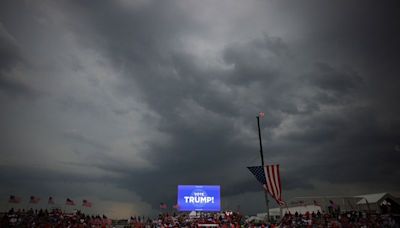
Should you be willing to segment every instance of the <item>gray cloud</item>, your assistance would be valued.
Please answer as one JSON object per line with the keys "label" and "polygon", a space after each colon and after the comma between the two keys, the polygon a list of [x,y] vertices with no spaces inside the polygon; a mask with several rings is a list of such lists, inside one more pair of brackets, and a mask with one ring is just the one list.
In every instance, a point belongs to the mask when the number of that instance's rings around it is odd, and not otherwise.
{"label": "gray cloud", "polygon": [[17,44],[15,40],[6,30],[3,25],[4,24],[0,24],[0,48],[1,52],[0,59],[0,66],[2,70],[9,70],[13,67],[20,61],[21,61],[21,57],[18,49],[19,49]]}
{"label": "gray cloud", "polygon": [[355,73],[357,72],[340,72],[327,64],[321,63],[316,63],[316,71],[309,79],[313,84],[321,89],[321,90],[329,92],[331,91],[343,94],[347,93],[352,90],[359,86],[362,82],[362,78]]}
{"label": "gray cloud", "polygon": [[20,49],[17,42],[11,34],[7,32],[7,31],[3,24],[0,21],[0,91],[4,92],[9,95],[17,96],[21,95],[25,97],[36,95],[34,90],[24,83],[17,79],[13,78],[11,71],[19,64],[23,64],[23,58],[21,54]]}

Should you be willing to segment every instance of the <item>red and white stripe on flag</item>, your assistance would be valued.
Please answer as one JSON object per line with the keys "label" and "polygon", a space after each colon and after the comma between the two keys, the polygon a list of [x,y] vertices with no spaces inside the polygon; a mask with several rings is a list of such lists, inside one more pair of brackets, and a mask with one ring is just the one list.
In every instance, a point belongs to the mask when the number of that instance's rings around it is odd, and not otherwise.
{"label": "red and white stripe on flag", "polygon": [[21,202],[21,198],[13,195],[10,195],[9,200],[8,202],[11,203],[16,203],[17,204]]}
{"label": "red and white stripe on flag", "polygon": [[33,204],[37,204],[40,200],[40,198],[39,197],[31,196],[30,199],[29,203]]}
{"label": "red and white stripe on flag", "polygon": [[82,202],[82,206],[87,207],[92,207],[92,203],[87,200],[84,199]]}
{"label": "red and white stripe on flag", "polygon": [[263,186],[276,201],[279,205],[283,205],[284,201],[282,199],[282,192],[280,176],[279,169],[279,165],[266,165],[265,167],[264,165],[264,170],[267,184]]}
{"label": "red and white stripe on flag", "polygon": [[74,201],[69,198],[67,198],[66,201],[66,205],[75,205]]}
{"label": "red and white stripe on flag", "polygon": [[52,197],[50,196],[48,199],[48,204],[55,204],[55,203]]}

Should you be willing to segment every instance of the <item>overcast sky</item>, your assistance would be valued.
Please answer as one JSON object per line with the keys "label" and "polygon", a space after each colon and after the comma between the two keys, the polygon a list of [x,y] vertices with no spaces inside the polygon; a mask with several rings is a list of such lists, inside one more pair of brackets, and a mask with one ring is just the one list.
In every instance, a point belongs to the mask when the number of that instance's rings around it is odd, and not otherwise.
{"label": "overcast sky", "polygon": [[260,111],[266,112],[261,124],[266,164],[280,164],[284,198],[314,195],[344,195],[400,191],[400,106],[399,52],[400,48],[400,7],[398,1],[378,1],[346,0],[330,1],[308,0],[295,1],[275,0],[206,0],[154,1],[150,0],[80,1],[46,1],[12,0],[0,2],[0,184],[1,208],[10,207],[6,202],[10,194],[22,197],[25,203],[20,207],[29,207],[26,203],[30,195],[42,197],[40,207],[46,207],[47,197],[52,195],[60,206],[68,196],[78,202],[84,199],[94,202],[93,212],[102,212],[114,217],[157,214],[160,202],[175,204],[177,184],[221,184],[222,205],[226,210],[239,208],[247,214],[265,211],[262,187],[245,167],[260,164],[256,116]]}

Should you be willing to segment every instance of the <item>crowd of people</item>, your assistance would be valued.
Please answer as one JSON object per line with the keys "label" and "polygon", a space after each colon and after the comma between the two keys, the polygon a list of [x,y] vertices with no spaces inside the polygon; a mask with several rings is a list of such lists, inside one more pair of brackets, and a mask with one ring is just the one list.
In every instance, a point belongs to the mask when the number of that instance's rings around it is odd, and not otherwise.
{"label": "crowd of people", "polygon": [[33,227],[56,228],[62,228],[67,227],[74,228],[97,227],[111,227],[112,221],[104,215],[100,216],[101,215],[92,216],[86,215],[78,211],[74,213],[65,213],[59,209],[54,209],[50,211],[46,210],[17,210],[11,209],[6,213],[5,213],[1,219],[0,227],[25,227],[29,228]]}
{"label": "crowd of people", "polygon": [[[363,212],[351,211],[353,212],[335,213],[309,213],[301,214],[297,213],[293,214],[285,214],[279,221],[273,221],[269,223],[257,221],[247,221],[245,217],[239,213],[232,212],[218,213],[202,213],[195,216],[185,213],[176,213],[170,214],[166,213],[160,214],[157,218],[153,219],[137,216],[133,216],[119,226],[129,228],[165,228],[186,227],[190,228],[205,227],[237,228],[246,227],[272,227],[290,228],[295,227],[317,228],[321,227],[344,228],[367,228],[371,227],[396,228],[400,227],[399,218],[392,215],[374,214]],[[1,219],[0,227],[24,227],[65,228],[82,228],[89,227],[102,228],[115,227],[116,223],[104,215],[86,215],[77,210],[75,213],[65,213],[59,209],[47,210],[16,210],[12,209],[6,213],[4,213]]]}
{"label": "crowd of people", "polygon": [[280,222],[280,227],[284,228],[295,227],[312,227],[310,228],[319,227],[346,228],[365,228],[369,227],[390,228],[396,228],[400,227],[399,218],[391,215],[376,214],[372,214],[364,212],[354,211],[342,213],[309,213],[301,214],[297,213],[293,214],[285,214]]}
{"label": "crowd of people", "polygon": [[165,213],[159,215],[158,218],[152,220],[150,219],[145,220],[138,217],[131,217],[129,221],[129,227],[140,228],[146,228],[161,227],[165,228],[170,227],[199,227],[209,225],[213,225],[216,227],[236,228],[240,228],[243,220],[243,216],[238,213],[229,212],[231,213],[203,213],[198,216],[191,216],[187,213],[181,213],[177,214],[175,213],[171,214]]}

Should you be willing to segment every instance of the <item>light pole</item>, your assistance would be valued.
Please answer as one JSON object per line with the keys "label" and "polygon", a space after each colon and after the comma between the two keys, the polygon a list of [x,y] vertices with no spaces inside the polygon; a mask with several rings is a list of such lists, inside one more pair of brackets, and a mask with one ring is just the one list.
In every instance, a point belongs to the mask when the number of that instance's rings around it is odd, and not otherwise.
{"label": "light pole", "polygon": [[[264,158],[262,144],[261,136],[260,125],[260,114],[256,117],[257,119],[258,132],[259,138],[260,151],[261,163],[263,170],[264,168]],[[270,216],[269,209],[269,205],[268,192],[266,191],[264,191],[266,205],[267,211],[267,222],[269,222]],[[267,175],[266,172],[265,175]],[[262,115],[263,117],[263,114]]]}

